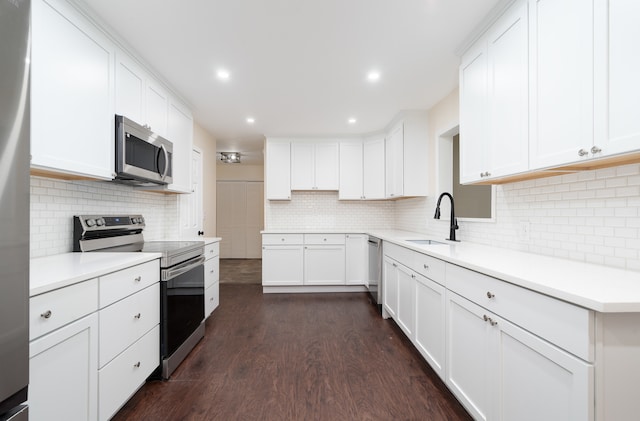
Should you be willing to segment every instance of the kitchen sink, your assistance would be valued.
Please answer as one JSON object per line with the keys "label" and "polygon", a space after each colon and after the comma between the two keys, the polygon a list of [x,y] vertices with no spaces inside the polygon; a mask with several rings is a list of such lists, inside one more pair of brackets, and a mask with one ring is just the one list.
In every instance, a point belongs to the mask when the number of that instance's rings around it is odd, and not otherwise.
{"label": "kitchen sink", "polygon": [[446,245],[448,244],[438,241],[437,241],[426,239],[407,239],[409,240],[404,240],[415,244],[422,245]]}

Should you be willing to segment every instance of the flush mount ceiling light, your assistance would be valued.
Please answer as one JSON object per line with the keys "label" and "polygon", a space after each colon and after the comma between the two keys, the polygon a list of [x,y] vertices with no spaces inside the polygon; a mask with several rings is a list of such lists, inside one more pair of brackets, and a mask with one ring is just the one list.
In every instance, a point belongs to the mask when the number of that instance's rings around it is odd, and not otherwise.
{"label": "flush mount ceiling light", "polygon": [[238,152],[220,152],[220,161],[226,163],[240,163],[240,155],[242,155]]}
{"label": "flush mount ceiling light", "polygon": [[255,123],[255,119],[252,117],[248,117],[247,119],[246,117],[246,122],[249,124],[253,124]]}
{"label": "flush mount ceiling light", "polygon": [[380,78],[380,73],[376,71],[372,71],[367,74],[367,80],[370,82],[377,82]]}
{"label": "flush mount ceiling light", "polygon": [[230,75],[230,74],[227,70],[221,69],[219,70],[218,70],[216,74],[218,79],[225,81],[229,79]]}
{"label": "flush mount ceiling light", "polygon": [[349,118],[348,121],[349,124],[355,124],[357,122],[356,118]]}

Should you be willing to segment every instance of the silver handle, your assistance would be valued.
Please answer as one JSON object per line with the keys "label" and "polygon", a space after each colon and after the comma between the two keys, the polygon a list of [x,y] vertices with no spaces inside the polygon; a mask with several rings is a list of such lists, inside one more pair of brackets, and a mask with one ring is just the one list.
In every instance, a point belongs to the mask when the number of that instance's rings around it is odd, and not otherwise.
{"label": "silver handle", "polygon": [[135,278],[134,279],[135,282],[140,282],[142,278],[140,277],[142,276],[139,276]]}
{"label": "silver handle", "polygon": [[580,149],[578,152],[578,155],[581,157],[588,155],[589,152],[584,149]]}
{"label": "silver handle", "polygon": [[48,310],[40,315],[42,316],[40,317],[47,319],[48,319],[52,316],[52,312],[49,310]]}
{"label": "silver handle", "polygon": [[487,296],[487,298],[491,299],[495,297],[495,294],[492,293],[488,291],[486,294]]}
{"label": "silver handle", "polygon": [[169,161],[168,152],[165,147],[164,145],[160,145],[160,148],[163,152],[165,159],[165,167],[163,172],[161,175],[161,179],[164,179],[165,178],[169,168]]}
{"label": "silver handle", "polygon": [[189,261],[172,269],[167,269],[163,270],[162,280],[165,281],[171,279],[189,271],[190,270],[199,266],[203,264],[205,260],[204,255],[194,260]]}
{"label": "silver handle", "polygon": [[486,177],[490,177],[491,175],[491,173],[487,171],[486,173],[485,171],[485,175]]}
{"label": "silver handle", "polygon": [[486,314],[482,316],[484,317],[483,318],[485,322],[489,320],[489,318]]}
{"label": "silver handle", "polygon": [[483,314],[483,318],[485,322],[489,322],[491,326],[496,326],[498,322],[493,320],[493,319],[489,317],[485,314],[484,316]]}
{"label": "silver handle", "polygon": [[594,154],[600,153],[603,150],[597,146],[594,145],[591,149],[591,153]]}
{"label": "silver handle", "polygon": [[133,365],[135,368],[139,368],[141,364],[141,362],[139,361]]}
{"label": "silver handle", "polygon": [[426,264],[423,265],[424,269],[429,270],[429,266]]}
{"label": "silver handle", "polygon": [[411,278],[415,279],[415,274],[411,274]]}
{"label": "silver handle", "polygon": [[141,313],[137,313],[139,314],[134,315],[135,320],[136,319],[140,319],[141,317]]}

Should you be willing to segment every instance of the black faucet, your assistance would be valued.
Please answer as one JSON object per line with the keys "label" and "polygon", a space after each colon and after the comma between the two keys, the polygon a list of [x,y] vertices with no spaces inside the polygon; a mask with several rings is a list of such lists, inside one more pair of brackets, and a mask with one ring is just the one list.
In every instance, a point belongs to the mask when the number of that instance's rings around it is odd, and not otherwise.
{"label": "black faucet", "polygon": [[450,232],[448,240],[453,241],[460,241],[456,240],[455,229],[456,231],[459,227],[457,223],[457,218],[455,217],[454,204],[454,200],[452,195],[447,192],[443,192],[439,197],[437,203],[435,212],[434,219],[440,219],[440,205],[443,195],[449,197],[451,204],[450,227]]}

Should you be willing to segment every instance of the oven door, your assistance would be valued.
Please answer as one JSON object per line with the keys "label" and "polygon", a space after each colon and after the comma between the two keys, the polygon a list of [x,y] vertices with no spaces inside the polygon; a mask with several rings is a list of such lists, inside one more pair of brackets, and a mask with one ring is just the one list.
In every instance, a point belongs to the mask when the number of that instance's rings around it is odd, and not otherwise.
{"label": "oven door", "polygon": [[204,258],[201,257],[175,267],[162,270],[161,295],[161,357],[166,358],[172,355],[198,327],[204,319]]}

